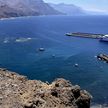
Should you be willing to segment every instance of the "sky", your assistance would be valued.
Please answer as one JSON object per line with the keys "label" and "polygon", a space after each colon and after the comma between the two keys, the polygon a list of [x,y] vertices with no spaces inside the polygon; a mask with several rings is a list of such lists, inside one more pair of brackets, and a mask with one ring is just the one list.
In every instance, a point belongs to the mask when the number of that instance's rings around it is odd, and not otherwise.
{"label": "sky", "polygon": [[108,12],[108,0],[44,0],[45,2],[56,3],[56,4],[60,3],[73,4],[74,4],[81,7],[86,10],[95,11],[99,12],[97,11],[102,12]]}

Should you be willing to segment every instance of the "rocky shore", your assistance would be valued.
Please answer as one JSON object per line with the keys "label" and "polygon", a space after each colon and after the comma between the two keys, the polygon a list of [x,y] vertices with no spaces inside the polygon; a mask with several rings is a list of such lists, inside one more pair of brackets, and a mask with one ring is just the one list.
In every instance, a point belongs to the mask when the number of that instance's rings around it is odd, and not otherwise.
{"label": "rocky shore", "polygon": [[56,79],[55,81],[50,84],[47,82],[45,83],[40,81],[34,80],[28,80],[27,77],[19,75],[19,74],[12,72],[9,71],[5,69],[0,69],[0,108],[90,108],[90,104],[91,96],[86,90],[82,90],[79,85],[73,85],[68,81],[64,79]]}

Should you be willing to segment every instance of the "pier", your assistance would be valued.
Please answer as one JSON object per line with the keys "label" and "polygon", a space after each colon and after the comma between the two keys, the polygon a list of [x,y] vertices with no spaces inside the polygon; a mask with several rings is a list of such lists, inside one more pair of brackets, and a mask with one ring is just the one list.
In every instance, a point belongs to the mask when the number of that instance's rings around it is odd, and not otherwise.
{"label": "pier", "polygon": [[105,35],[104,34],[100,34],[88,33],[79,32],[75,32],[73,33],[66,33],[66,37],[67,36],[80,37],[87,38],[100,39],[104,37]]}
{"label": "pier", "polygon": [[105,61],[108,63],[108,55],[104,54],[100,54],[96,57],[100,60]]}

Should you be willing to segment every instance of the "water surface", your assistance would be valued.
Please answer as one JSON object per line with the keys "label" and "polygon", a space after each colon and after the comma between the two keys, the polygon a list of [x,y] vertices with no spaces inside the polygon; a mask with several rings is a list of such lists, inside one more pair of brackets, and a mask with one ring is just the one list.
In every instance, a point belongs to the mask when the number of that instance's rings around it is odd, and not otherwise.
{"label": "water surface", "polygon": [[[83,16],[79,17],[75,16],[76,17],[70,16],[40,16],[38,17],[30,17],[11,19],[4,20],[0,21],[0,67],[4,67],[11,70],[27,76],[31,79],[36,79],[44,81],[46,81],[46,80],[50,82],[54,80],[56,78],[61,78],[61,77],[71,81],[74,84],[80,84],[83,89],[87,89],[93,96],[94,97],[93,102],[99,103],[100,104],[107,103],[108,101],[108,64],[101,61],[98,61],[96,57],[94,57],[100,53],[104,53],[108,54],[108,43],[102,43],[95,39],[80,38],[70,37],[65,36],[65,33],[70,32],[82,32],[99,33],[108,34],[108,16]],[[45,52],[40,52],[37,50],[41,47],[45,48]],[[75,67],[74,64],[78,63],[80,67]],[[21,41],[16,41],[16,40],[20,40]]]}

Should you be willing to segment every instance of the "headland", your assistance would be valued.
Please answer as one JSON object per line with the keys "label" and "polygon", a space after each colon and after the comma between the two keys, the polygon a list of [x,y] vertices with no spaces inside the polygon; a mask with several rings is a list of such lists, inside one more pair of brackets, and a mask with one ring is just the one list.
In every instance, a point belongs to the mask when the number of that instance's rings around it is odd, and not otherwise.
{"label": "headland", "polygon": [[0,69],[0,108],[90,108],[90,104],[91,96],[86,90],[83,90],[79,87],[81,86],[75,85],[75,86],[70,83],[70,82],[66,80],[61,78],[56,80],[50,84],[47,82],[45,83],[41,81],[33,80],[28,80],[27,77],[23,76],[20,75],[14,72],[11,72],[5,69]]}

